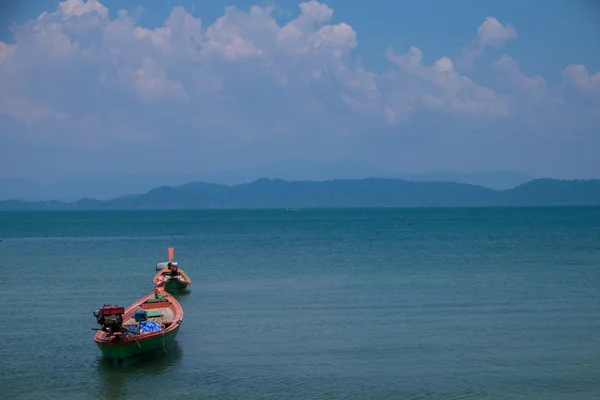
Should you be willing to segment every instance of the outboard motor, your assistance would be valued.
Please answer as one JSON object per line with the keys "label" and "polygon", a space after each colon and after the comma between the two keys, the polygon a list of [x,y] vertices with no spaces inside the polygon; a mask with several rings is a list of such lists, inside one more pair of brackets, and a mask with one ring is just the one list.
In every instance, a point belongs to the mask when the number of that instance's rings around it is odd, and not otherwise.
{"label": "outboard motor", "polygon": [[109,333],[109,335],[119,332],[123,331],[123,315],[125,311],[124,307],[116,305],[105,305],[93,313],[97,320],[97,323],[102,326],[101,330]]}
{"label": "outboard motor", "polygon": [[176,263],[169,263],[169,264],[168,268],[172,275],[175,275],[178,271],[178,264]]}

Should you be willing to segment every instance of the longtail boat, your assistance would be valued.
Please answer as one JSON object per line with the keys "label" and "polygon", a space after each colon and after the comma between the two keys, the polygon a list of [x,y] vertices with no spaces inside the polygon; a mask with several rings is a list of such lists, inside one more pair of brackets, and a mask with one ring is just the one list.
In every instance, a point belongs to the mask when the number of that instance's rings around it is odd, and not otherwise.
{"label": "longtail boat", "polygon": [[158,262],[155,269],[159,271],[154,278],[154,284],[158,286],[163,286],[167,291],[172,292],[180,291],[186,289],[191,284],[191,280],[187,274],[182,270],[174,260],[174,248],[170,247],[169,249],[169,262]]}
{"label": "longtail boat", "polygon": [[117,305],[106,305],[93,312],[101,328],[94,328],[99,331],[94,335],[94,340],[104,355],[110,358],[120,360],[140,354],[162,349],[166,352],[167,347],[174,341],[183,321],[183,310],[178,301],[161,287],[156,287],[154,291],[135,302],[126,309]]}

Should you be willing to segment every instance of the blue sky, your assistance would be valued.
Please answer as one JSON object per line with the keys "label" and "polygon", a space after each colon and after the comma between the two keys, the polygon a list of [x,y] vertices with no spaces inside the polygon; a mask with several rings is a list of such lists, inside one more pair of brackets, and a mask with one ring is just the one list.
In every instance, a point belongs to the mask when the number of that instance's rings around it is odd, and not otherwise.
{"label": "blue sky", "polygon": [[533,175],[565,178],[600,177],[600,34],[600,7],[593,0],[503,1],[361,1],[355,0],[305,1],[138,1],[41,1],[11,2],[0,18],[0,177],[54,179],[77,174],[156,173],[197,173],[254,166],[288,159],[302,159],[321,162],[353,161],[369,163],[394,172],[461,171],[516,169]]}

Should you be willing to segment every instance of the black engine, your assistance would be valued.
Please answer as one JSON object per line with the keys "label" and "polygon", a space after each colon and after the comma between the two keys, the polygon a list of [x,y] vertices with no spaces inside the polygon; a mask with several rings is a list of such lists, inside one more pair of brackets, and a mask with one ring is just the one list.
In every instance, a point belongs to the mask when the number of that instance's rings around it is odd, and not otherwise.
{"label": "black engine", "polygon": [[99,309],[94,311],[94,315],[97,319],[97,323],[102,326],[101,330],[109,333],[110,334],[123,331],[123,321],[124,307],[116,305],[105,305]]}

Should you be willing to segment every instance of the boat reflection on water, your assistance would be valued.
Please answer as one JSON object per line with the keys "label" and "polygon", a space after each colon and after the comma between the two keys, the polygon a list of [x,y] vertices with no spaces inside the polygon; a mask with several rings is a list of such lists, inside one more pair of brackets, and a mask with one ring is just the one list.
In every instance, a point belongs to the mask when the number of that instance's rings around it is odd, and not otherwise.
{"label": "boat reflection on water", "polygon": [[161,375],[176,367],[180,362],[182,358],[182,351],[179,343],[176,341],[167,348],[167,354],[162,350],[131,357],[119,363],[109,358],[101,356],[97,358],[97,367],[99,383],[97,396],[94,398],[119,399],[127,399],[132,398],[136,392],[136,386],[143,385],[146,380],[153,381]]}
{"label": "boat reflection on water", "polygon": [[192,291],[188,288],[184,289],[182,289],[172,294],[175,299],[179,301],[183,298],[184,298],[190,294],[191,294]]}

